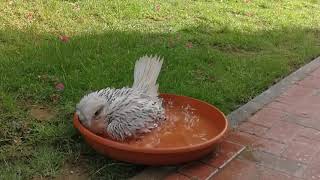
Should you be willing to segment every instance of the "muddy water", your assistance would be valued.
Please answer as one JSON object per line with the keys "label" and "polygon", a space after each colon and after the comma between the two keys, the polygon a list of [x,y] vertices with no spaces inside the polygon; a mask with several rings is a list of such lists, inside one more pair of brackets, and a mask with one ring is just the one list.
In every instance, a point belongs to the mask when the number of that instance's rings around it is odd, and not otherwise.
{"label": "muddy water", "polygon": [[205,117],[197,113],[197,110],[188,105],[176,106],[171,102],[167,102],[165,106],[167,120],[161,124],[155,129],[150,133],[141,136],[139,139],[130,141],[129,144],[136,147],[161,148],[174,148],[188,146],[197,144],[202,143],[216,136],[219,132],[215,125],[210,117]]}

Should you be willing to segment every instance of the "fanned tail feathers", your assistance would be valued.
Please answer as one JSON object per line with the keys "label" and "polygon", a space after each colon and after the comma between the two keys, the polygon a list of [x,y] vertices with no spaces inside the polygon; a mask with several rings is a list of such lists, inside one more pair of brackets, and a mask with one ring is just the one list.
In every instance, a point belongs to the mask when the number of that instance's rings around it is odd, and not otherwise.
{"label": "fanned tail feathers", "polygon": [[158,87],[157,80],[164,60],[157,56],[151,57],[147,56],[143,56],[136,62],[134,72],[134,82],[132,88],[140,89],[144,90],[147,94],[153,96],[157,96],[158,94]]}

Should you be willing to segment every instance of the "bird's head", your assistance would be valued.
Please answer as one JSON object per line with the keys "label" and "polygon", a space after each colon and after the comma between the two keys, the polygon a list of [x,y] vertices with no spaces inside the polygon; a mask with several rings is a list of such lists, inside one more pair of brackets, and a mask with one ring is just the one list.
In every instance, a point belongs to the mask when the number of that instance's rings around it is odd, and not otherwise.
{"label": "bird's head", "polygon": [[79,119],[84,126],[90,130],[95,133],[100,134],[104,133],[105,130],[107,126],[107,121],[106,123],[107,117],[107,108],[108,106],[105,99],[94,92],[87,95],[83,97],[77,105],[76,108],[76,114],[78,115]]}

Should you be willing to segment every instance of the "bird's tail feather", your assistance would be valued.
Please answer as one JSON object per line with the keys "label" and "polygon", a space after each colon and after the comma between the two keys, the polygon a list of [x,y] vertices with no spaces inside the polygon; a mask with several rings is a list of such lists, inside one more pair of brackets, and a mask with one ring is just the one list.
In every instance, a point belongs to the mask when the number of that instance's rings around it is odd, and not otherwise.
{"label": "bird's tail feather", "polygon": [[157,56],[151,57],[147,56],[143,56],[136,62],[134,72],[134,79],[133,88],[142,89],[149,95],[153,96],[157,96],[158,94],[158,87],[157,80],[164,60]]}

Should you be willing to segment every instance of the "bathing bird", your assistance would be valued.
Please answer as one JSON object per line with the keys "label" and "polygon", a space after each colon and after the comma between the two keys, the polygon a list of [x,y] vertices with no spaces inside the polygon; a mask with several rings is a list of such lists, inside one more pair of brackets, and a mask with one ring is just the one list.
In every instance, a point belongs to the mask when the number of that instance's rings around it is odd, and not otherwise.
{"label": "bathing bird", "polygon": [[134,81],[132,87],[125,87],[117,89],[112,87],[108,87],[104,89],[92,92],[82,97],[78,104],[76,106],[76,113],[78,116],[81,123],[89,130],[96,134],[104,134],[116,141],[124,141],[130,138],[135,138],[144,133],[148,133],[153,129],[157,127],[161,122],[165,120],[165,111],[163,105],[163,100],[159,97],[157,80],[164,60],[158,56],[149,56],[145,55],[136,61],[134,69]]}

